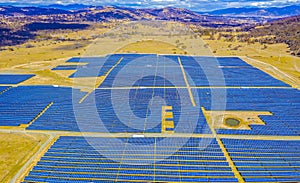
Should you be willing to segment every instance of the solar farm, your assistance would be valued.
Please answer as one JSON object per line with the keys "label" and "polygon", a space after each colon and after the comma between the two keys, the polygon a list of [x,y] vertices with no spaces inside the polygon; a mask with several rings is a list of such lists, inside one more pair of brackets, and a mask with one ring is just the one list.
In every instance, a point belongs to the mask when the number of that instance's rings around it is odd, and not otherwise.
{"label": "solar farm", "polygon": [[[25,85],[21,83],[34,77],[34,75],[0,74],[0,130],[9,132],[42,133],[51,135],[49,141],[18,174],[17,180],[24,183],[41,182],[68,182],[72,183],[111,182],[300,182],[300,91],[236,57],[219,57],[145,54],[113,54],[103,57],[78,57],[69,59],[63,64],[53,68],[52,71],[74,71],[68,78],[72,79],[85,78],[95,78],[95,88],[90,91],[84,91],[77,87],[69,87],[46,85]],[[226,124],[227,119],[234,119],[236,124]]]}

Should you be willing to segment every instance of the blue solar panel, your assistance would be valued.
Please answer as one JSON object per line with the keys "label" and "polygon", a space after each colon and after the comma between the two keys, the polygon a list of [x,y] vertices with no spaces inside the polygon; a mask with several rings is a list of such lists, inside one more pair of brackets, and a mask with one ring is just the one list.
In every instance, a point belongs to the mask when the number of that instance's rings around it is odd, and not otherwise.
{"label": "blue solar panel", "polygon": [[19,75],[13,74],[0,74],[0,84],[18,84],[33,77],[34,76],[36,75],[23,75],[19,74],[21,75],[17,74]]}
{"label": "blue solar panel", "polygon": [[74,63],[95,63],[100,62],[98,61],[102,58],[100,57],[75,57],[70,59],[66,62],[71,63],[69,62]]}
{"label": "blue solar panel", "polygon": [[213,59],[217,59],[218,65],[223,66],[234,66],[239,67],[237,66],[244,67],[253,67],[247,63],[239,58],[237,57],[216,57]]}
{"label": "blue solar panel", "polygon": [[57,66],[58,67],[51,69],[54,70],[75,70],[80,66],[74,65],[61,65]]}

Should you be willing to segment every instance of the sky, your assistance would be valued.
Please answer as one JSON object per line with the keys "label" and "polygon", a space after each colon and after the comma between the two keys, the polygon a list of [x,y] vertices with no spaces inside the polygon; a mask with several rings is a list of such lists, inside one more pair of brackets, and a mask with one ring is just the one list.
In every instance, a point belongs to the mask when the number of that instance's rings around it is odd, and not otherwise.
{"label": "sky", "polygon": [[218,9],[222,9],[236,7],[274,7],[291,5],[296,4],[300,5],[300,0],[242,0],[238,1],[230,0],[30,0],[32,1],[24,0],[0,0],[0,4],[7,3],[11,3],[17,5],[36,5],[59,4],[71,4],[75,3],[91,5],[108,5],[127,6],[141,8],[157,8],[170,6],[173,7],[180,7],[200,11],[208,11]]}

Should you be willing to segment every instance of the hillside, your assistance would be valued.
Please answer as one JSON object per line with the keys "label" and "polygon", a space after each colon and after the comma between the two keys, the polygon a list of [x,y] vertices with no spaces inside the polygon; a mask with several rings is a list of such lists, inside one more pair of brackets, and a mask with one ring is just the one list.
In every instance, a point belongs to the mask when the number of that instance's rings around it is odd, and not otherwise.
{"label": "hillside", "polygon": [[[90,24],[96,22],[134,21],[147,21],[151,20],[162,21],[173,21],[197,25],[204,27],[221,28],[232,27],[252,27],[258,23],[272,20],[277,16],[281,16],[300,13],[298,6],[291,6],[279,8],[234,8],[214,11],[207,14],[202,14],[183,8],[174,8],[170,7],[164,8],[152,8],[140,9],[112,6],[89,6],[77,4],[65,5],[54,5],[56,4],[42,7],[26,7],[0,6],[0,46],[13,45],[19,44],[31,39],[36,35],[35,31],[52,29],[84,29]],[[261,29],[252,29],[251,31],[254,37],[265,35],[276,35],[275,42],[286,43],[290,46],[294,54],[298,55],[298,42],[297,31],[299,19],[291,18],[273,22]],[[255,14],[263,17],[242,17],[244,15],[250,16]],[[222,15],[232,15],[232,13],[241,17],[228,16]],[[269,16],[268,19],[262,15]],[[288,26],[284,26],[285,22]]]}
{"label": "hillside", "polygon": [[[231,19],[219,16],[204,15],[187,9],[181,8],[174,8],[170,7],[164,8],[156,8],[138,9],[122,7],[110,6],[96,6],[96,7],[80,5],[70,5],[66,6],[60,5],[51,5],[44,7],[22,7],[4,6],[0,6],[0,17],[4,17],[9,20],[17,17],[19,20],[38,21],[36,20],[51,21],[77,22],[88,21],[101,21],[124,20],[138,21],[139,20],[161,20],[176,21],[188,23],[197,23],[203,26],[227,25],[235,26],[240,25],[239,19],[229,18]],[[249,19],[248,22],[252,22]]]}
{"label": "hillside", "polygon": [[[187,22],[188,21],[198,22],[202,22],[207,17],[189,10],[180,8],[170,8],[148,9],[137,9],[122,7],[114,7],[110,6],[104,7],[100,6],[96,7],[81,6],[79,5],[75,6],[51,5],[50,6],[41,8],[42,7],[22,7],[4,6],[0,7],[0,16],[13,17],[36,16],[49,15],[49,17],[42,17],[45,19],[50,19],[51,17],[55,17],[55,20],[66,21],[70,20],[93,21],[105,21],[122,19],[135,20],[175,20]],[[54,16],[56,15],[65,15],[63,16]]]}
{"label": "hillside", "polygon": [[0,6],[0,46],[15,45],[23,43],[27,40],[35,37],[35,32],[41,30],[68,29],[72,30],[77,29],[83,29],[87,27],[87,24],[92,24],[96,22],[134,21],[150,21],[154,20],[161,21],[174,21],[186,23],[191,23],[209,27],[228,26],[237,26],[241,25],[240,21],[235,19],[229,19],[221,17],[217,17],[202,15],[186,9],[181,8],[177,8],[139,9],[128,8],[124,7],[102,6],[93,7],[89,6],[73,5],[64,6],[62,5],[52,5],[45,7],[24,7],[4,6]]}
{"label": "hillside", "polygon": [[[300,14],[299,16],[295,16],[284,18],[279,19],[268,22],[250,26],[242,26],[239,28],[230,28],[208,29],[203,29],[199,28],[198,31],[202,35],[210,36],[209,40],[219,40],[224,39],[227,41],[232,42],[237,41],[243,43],[247,43],[248,45],[256,43],[260,44],[265,50],[267,47],[267,45],[283,44],[287,45],[289,54],[296,56],[300,56]],[[239,46],[234,49],[239,49]]]}
{"label": "hillside", "polygon": [[275,21],[273,21],[264,25],[263,26],[250,29],[250,35],[255,38],[265,36],[272,36],[270,37],[262,38],[261,41],[263,43],[286,43],[289,47],[292,52],[290,53],[294,55],[300,56],[300,16],[293,16],[295,17],[291,17],[282,19]]}

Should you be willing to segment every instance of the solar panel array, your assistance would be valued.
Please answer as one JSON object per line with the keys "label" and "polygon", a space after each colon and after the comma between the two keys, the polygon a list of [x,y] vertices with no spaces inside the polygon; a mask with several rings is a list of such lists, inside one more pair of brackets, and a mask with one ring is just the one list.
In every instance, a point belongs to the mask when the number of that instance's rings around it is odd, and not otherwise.
{"label": "solar panel array", "polygon": [[[87,65],[77,67],[77,71],[69,77],[71,78],[78,77],[95,77],[105,75],[121,58],[125,59],[117,66],[101,86],[104,87],[111,87],[120,71],[122,71],[118,79],[119,82],[113,86],[128,86],[128,81],[133,78],[139,77],[142,78],[149,75],[149,72],[152,75],[164,76],[164,78],[171,78],[175,79],[173,85],[178,86],[185,86],[181,73],[180,67],[178,63],[178,56],[135,54],[118,54],[114,55],[109,55],[105,57],[93,57],[73,58],[67,61],[72,63],[87,63]],[[180,56],[183,65],[189,77],[191,86],[285,86],[283,87],[290,86],[274,78],[258,69],[251,66],[240,59],[235,57],[221,57],[217,58],[213,57],[198,57]],[[146,86],[169,86],[157,77],[157,80],[151,79]],[[53,70],[71,70],[76,69],[75,66],[59,66]],[[222,75],[215,75],[216,71],[222,72]]]}
{"label": "solar panel array", "polygon": [[191,86],[241,86],[245,87],[250,86],[290,86],[278,80],[265,73],[260,70],[249,65],[240,59],[238,58],[228,58],[194,57],[180,57],[183,65],[186,71],[190,75],[192,82],[190,80]]}
{"label": "solar panel array", "polygon": [[[185,84],[178,61],[178,56],[134,55],[125,55],[120,54],[107,56],[109,62],[104,62],[102,58],[93,58],[70,59],[73,62],[81,61],[86,62],[90,65],[102,65],[102,73],[106,72],[123,57],[123,61],[113,69],[99,88],[87,98],[82,109],[87,116],[91,116],[88,110],[84,108],[87,105],[95,105],[104,125],[103,127],[93,127],[92,122],[84,121],[84,128],[80,128],[73,108],[72,93],[71,89],[42,86],[28,87],[20,87],[14,88],[1,97],[4,105],[0,106],[2,122],[3,126],[26,124],[30,121],[46,107],[51,102],[55,102],[49,109],[28,128],[32,130],[50,130],[79,131],[83,129],[87,131],[96,132],[106,132],[108,128],[112,132],[160,132],[161,127],[160,120],[160,113],[158,112],[154,115],[152,120],[145,120],[139,124],[146,127],[143,129],[136,129],[131,127],[135,125],[133,119],[130,113],[125,112],[118,114],[123,119],[127,119],[131,126],[124,125],[125,120],[120,120],[114,112],[111,100],[111,90],[102,90],[103,87],[122,86],[131,86],[127,84],[131,77],[134,81],[132,87],[140,87],[139,89],[134,88],[127,91],[122,90],[118,91],[114,89],[115,94],[121,105],[130,101],[138,101],[129,110],[136,108],[133,113],[143,119],[148,118],[145,114],[153,108],[154,104],[150,106],[150,101],[152,97],[156,96],[160,97],[166,101],[171,101],[169,105],[174,106],[175,122],[176,127],[181,115],[178,108],[179,104],[186,109],[186,113],[195,113],[198,117],[197,122],[189,122],[192,120],[184,119],[186,126],[178,126],[175,131],[186,133],[190,132],[191,127],[194,127],[196,133],[211,133],[207,128],[207,124],[202,112],[197,112],[191,107],[189,96],[186,89],[181,89],[180,94],[181,100],[176,99],[176,92],[178,96],[179,89],[143,89],[141,87],[166,86],[174,88]],[[226,89],[227,96],[226,100],[217,102],[221,105],[223,101],[226,110],[243,110],[270,111],[275,115],[271,116],[260,116],[266,122],[265,126],[252,125],[252,130],[217,130],[221,134],[235,134],[290,135],[299,135],[298,115],[299,107],[299,91],[295,89],[248,89],[244,88],[240,89]],[[197,76],[191,69],[197,70],[197,73],[205,68],[208,61],[214,62],[213,58],[207,57],[194,57],[179,56],[186,71],[192,78]],[[194,96],[198,93],[199,99],[198,106],[203,106],[208,110],[221,110],[219,109],[211,109],[212,101],[210,94],[216,89],[193,89],[195,93]],[[218,62],[222,66],[254,68],[237,58],[218,58]],[[96,96],[96,102],[88,104],[90,99]],[[13,119],[17,113],[20,113],[18,120]],[[124,94],[129,95],[130,92],[133,95],[123,98]],[[169,80],[160,76],[166,76],[171,79]],[[178,100],[177,104],[171,102]],[[169,96],[165,93],[170,93]],[[160,68],[162,72],[159,73]]]}
{"label": "solar panel array", "polygon": [[[50,86],[18,86],[20,87],[15,87],[0,95],[0,126],[18,126],[22,124],[27,124],[40,114],[52,101],[59,104],[66,103],[72,103],[72,88],[58,88]],[[53,115],[51,119],[58,117]],[[41,128],[32,128],[35,129],[43,129]],[[76,90],[73,92],[76,93]]]}
{"label": "solar panel array", "polygon": [[142,55],[134,56],[130,55],[126,55],[120,64],[117,65],[100,86],[100,88],[111,87],[137,86],[146,87],[151,87],[156,86],[154,87],[165,86],[171,87],[178,86],[187,86],[182,75],[181,69],[178,63],[173,61],[174,60],[167,59],[163,57],[158,57],[155,55],[147,55],[149,56]]}
{"label": "solar panel array", "polygon": [[[120,138],[117,143],[110,138],[74,137],[61,137],[48,151],[37,164],[26,178],[24,182],[157,182],[237,182],[222,152],[215,139],[181,138],[170,138],[167,142],[163,142],[164,138]],[[182,147],[175,151],[177,147],[183,143]],[[130,144],[136,146],[135,148],[130,148]],[[96,150],[95,147],[103,149],[100,151]],[[89,141],[94,141],[93,147]],[[107,159],[106,155],[112,157]],[[147,148],[142,148],[145,144]]]}
{"label": "solar panel array", "polygon": [[[10,88],[10,85],[26,80],[30,76],[9,76],[5,79],[0,79],[0,84],[7,85],[0,88],[0,126],[17,126],[34,121],[25,130],[50,130],[74,132],[127,133],[153,133],[160,134],[162,130],[162,106],[172,106],[173,119],[175,127],[173,132],[184,137],[156,138],[152,137],[138,138],[113,138],[61,136],[36,165],[23,182],[179,182],[237,182],[237,176],[231,166],[236,166],[238,171],[246,182],[275,182],[300,181],[299,170],[299,141],[255,140],[230,139],[225,138],[221,139],[226,150],[214,136],[201,109],[203,106],[206,110],[255,111],[269,111],[273,114],[269,116],[259,116],[266,125],[250,125],[251,130],[216,129],[217,135],[256,135],[262,138],[283,136],[298,137],[300,133],[300,95],[299,91],[255,68],[238,58],[229,57],[223,58],[199,57],[141,54],[117,54],[102,57],[71,58],[68,62],[74,65],[60,65],[52,70],[76,70],[69,78],[106,76],[104,82],[91,93],[79,104],[79,100],[87,94],[79,90],[66,87],[40,86],[20,86]],[[228,164],[227,150],[234,165]],[[89,141],[102,142],[94,147]],[[196,134],[198,138],[186,138],[191,134]],[[84,65],[75,65],[78,63],[87,63]],[[128,148],[132,145],[136,146],[132,149]],[[144,144],[148,148],[141,148]]]}
{"label": "solar panel array", "polygon": [[285,141],[263,140],[251,140],[229,139],[222,139],[223,142],[233,161],[246,182],[299,182],[300,178],[300,141]]}

